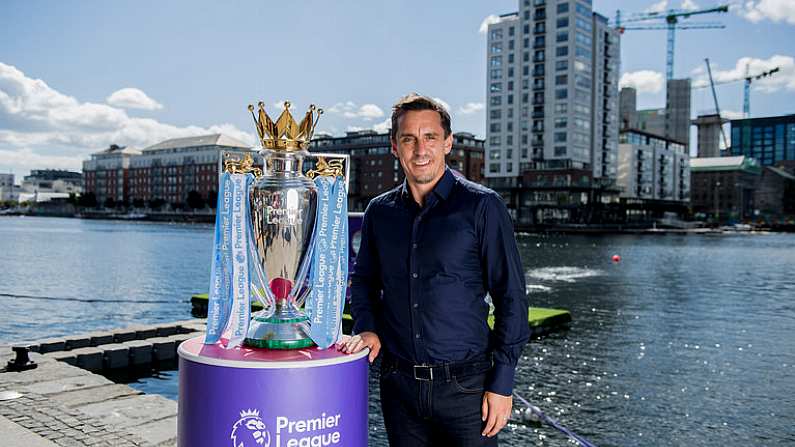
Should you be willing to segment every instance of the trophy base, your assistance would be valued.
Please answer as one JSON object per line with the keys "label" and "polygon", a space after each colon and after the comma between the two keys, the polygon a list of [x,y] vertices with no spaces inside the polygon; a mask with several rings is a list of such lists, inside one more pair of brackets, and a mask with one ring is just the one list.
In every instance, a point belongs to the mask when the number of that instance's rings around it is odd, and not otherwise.
{"label": "trophy base", "polygon": [[309,336],[308,319],[306,316],[293,316],[290,318],[280,318],[277,314],[268,318],[260,317],[255,316],[251,321],[249,331],[244,341],[245,346],[257,348],[278,349],[299,349],[314,346],[314,343]]}

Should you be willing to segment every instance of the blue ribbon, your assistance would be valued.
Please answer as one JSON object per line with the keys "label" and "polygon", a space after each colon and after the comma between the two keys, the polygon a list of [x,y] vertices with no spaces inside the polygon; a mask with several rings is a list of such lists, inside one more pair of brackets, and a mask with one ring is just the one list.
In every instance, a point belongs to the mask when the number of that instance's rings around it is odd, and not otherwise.
{"label": "blue ribbon", "polygon": [[251,225],[249,217],[249,190],[254,179],[252,174],[232,174],[224,172],[221,176],[217,209],[208,308],[207,333],[204,344],[214,344],[220,340],[225,331],[229,330],[229,340],[227,349],[241,345],[247,335],[250,319],[250,305],[252,292],[261,299],[262,282],[261,271],[251,250]]}
{"label": "blue ribbon", "polygon": [[231,304],[230,288],[232,267],[230,256],[232,209],[232,203],[233,185],[230,173],[223,173],[219,181],[219,190],[217,202],[210,285],[208,300],[208,307],[207,328],[205,340],[205,344],[212,344],[219,341],[228,321]]}
{"label": "blue ribbon", "polygon": [[311,289],[305,308],[310,321],[310,336],[317,346],[323,350],[336,342],[341,332],[342,315],[347,282],[347,247],[348,243],[347,212],[347,194],[344,181],[341,177],[334,178],[319,176],[314,180],[318,190],[318,207],[315,226],[315,240],[309,277]]}

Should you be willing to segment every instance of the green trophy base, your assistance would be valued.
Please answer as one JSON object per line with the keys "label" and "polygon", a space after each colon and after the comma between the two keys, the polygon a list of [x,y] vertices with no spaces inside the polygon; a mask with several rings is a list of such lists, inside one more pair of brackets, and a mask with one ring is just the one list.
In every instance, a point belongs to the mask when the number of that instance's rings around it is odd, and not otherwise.
{"label": "green trophy base", "polygon": [[314,343],[309,336],[308,318],[300,312],[278,312],[270,317],[256,316],[251,320],[249,331],[244,341],[245,346],[257,348],[278,349],[299,349],[314,346]]}

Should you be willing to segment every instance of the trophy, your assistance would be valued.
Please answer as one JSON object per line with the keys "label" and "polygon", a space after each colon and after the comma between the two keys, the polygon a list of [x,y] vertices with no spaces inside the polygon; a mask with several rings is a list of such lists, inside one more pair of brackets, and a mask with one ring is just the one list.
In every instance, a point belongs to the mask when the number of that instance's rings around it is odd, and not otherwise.
{"label": "trophy", "polygon": [[[232,320],[231,345],[241,342],[248,347],[276,349],[297,349],[317,345],[325,348],[334,342],[339,334],[347,273],[347,197],[342,160],[317,157],[315,168],[303,174],[304,159],[309,156],[307,149],[322,109],[311,106],[299,125],[290,114],[290,102],[284,102],[284,110],[275,122],[266,114],[263,103],[259,102],[256,114],[254,106],[249,105],[262,148],[263,169],[255,168],[251,155],[225,160],[216,225],[216,253],[214,259],[211,295],[229,298],[217,300],[208,307],[208,343],[218,340],[228,319]],[[251,297],[256,298],[264,307],[249,320],[247,312]],[[225,191],[224,176],[232,174],[231,195]],[[223,250],[225,240],[230,249]],[[223,286],[226,277],[229,287]]]}

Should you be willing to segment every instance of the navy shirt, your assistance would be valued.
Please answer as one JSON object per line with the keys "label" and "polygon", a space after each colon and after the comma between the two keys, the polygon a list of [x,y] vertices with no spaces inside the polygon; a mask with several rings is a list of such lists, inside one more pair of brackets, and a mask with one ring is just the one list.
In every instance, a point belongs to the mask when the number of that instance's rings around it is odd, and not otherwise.
{"label": "navy shirt", "polygon": [[[493,353],[494,365],[487,382],[487,391],[509,396],[512,391],[515,368],[522,349],[529,339],[528,308],[523,270],[510,218],[502,199],[490,189],[456,176],[448,169],[425,200],[423,208],[414,201],[406,183],[373,199],[367,207],[362,224],[362,239],[352,280],[352,310],[355,334],[370,330],[378,335],[384,349],[410,363],[431,365],[463,361],[489,352]],[[486,292],[490,294],[494,307],[494,329],[490,330],[487,321],[489,306],[485,299]]]}

